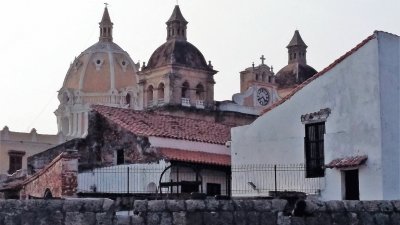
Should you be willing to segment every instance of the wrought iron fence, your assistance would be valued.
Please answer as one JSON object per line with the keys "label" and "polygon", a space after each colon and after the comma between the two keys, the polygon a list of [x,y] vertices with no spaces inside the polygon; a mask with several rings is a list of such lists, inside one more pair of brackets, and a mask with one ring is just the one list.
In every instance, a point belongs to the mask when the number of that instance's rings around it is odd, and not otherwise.
{"label": "wrought iron fence", "polygon": [[267,196],[277,192],[303,192],[309,194],[317,194],[323,189],[325,180],[323,177],[313,178],[306,178],[306,169],[304,164],[272,165],[274,164],[256,164],[252,165],[238,165],[232,167],[232,180],[231,191],[233,196],[242,196],[263,195]]}
{"label": "wrought iron fence", "polygon": [[[205,168],[201,174],[201,185],[197,190],[207,193],[207,185],[215,187],[215,184],[219,185],[221,195],[244,196],[268,196],[272,193],[287,191],[290,192],[304,192],[310,194],[318,193],[324,186],[325,178],[305,178],[306,171],[304,164],[277,165],[260,164],[254,165],[238,165],[231,168],[231,176],[221,171],[216,171]],[[160,177],[162,182],[191,181],[196,181],[196,175],[193,171],[186,169],[173,169],[166,171],[161,178],[162,173],[169,164],[132,164],[130,165],[124,165],[94,169],[95,170],[79,173],[78,178],[78,192],[85,193],[106,193],[129,194],[156,194],[160,192]],[[182,187],[172,186],[167,190],[163,189],[163,193],[178,193],[182,191]]]}

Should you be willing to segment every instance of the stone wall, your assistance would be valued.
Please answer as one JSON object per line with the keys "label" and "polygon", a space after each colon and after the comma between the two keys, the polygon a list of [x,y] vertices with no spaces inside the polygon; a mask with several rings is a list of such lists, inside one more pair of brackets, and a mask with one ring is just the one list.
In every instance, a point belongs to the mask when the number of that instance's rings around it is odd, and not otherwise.
{"label": "stone wall", "polygon": [[290,211],[285,200],[160,200],[138,200],[131,202],[132,210],[129,214],[119,212],[113,201],[106,199],[69,199],[65,200],[0,200],[0,225],[39,225],[43,224],[64,225],[172,225],[240,225],[244,224],[253,225],[382,225],[400,225],[400,201],[339,201],[317,202],[306,201],[306,207],[301,216],[290,216]]}
{"label": "stone wall", "polygon": [[58,156],[48,165],[40,171],[31,177],[28,178],[23,184],[21,192],[21,198],[24,199],[30,197],[44,197],[46,190],[50,191],[53,197],[59,197],[74,196],[76,192],[77,186],[78,162],[78,153],[74,151],[62,152],[59,156]]}
{"label": "stone wall", "polygon": [[0,200],[0,225],[63,225],[111,225],[115,224],[115,214],[112,200],[106,199],[72,199],[68,200],[28,200],[24,201],[18,200]]}

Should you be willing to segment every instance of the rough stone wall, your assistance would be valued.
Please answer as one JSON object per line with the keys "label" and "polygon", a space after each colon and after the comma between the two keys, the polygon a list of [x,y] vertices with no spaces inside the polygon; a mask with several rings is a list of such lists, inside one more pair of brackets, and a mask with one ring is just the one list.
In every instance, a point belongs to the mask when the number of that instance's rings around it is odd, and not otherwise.
{"label": "rough stone wall", "polygon": [[115,214],[112,200],[106,199],[70,199],[68,200],[29,200],[25,201],[17,200],[0,200],[0,225],[81,225],[112,225],[116,224],[115,219]]}
{"label": "rough stone wall", "polygon": [[78,161],[78,154],[75,152],[63,152],[57,157],[47,166],[43,169],[25,181],[21,193],[21,198],[24,199],[30,196],[35,197],[44,197],[44,193],[46,192],[46,188],[50,190],[53,197],[57,197],[72,196],[76,193],[77,185]]}
{"label": "rough stone wall", "polygon": [[166,224],[181,225],[185,224],[192,225],[222,225],[226,224],[239,225],[243,224],[256,225],[366,225],[396,225],[400,224],[400,201],[350,201],[306,202],[307,206],[302,216],[291,216],[287,209],[287,202],[283,200],[190,200],[138,201],[133,202],[133,215],[129,216],[118,216],[118,225],[151,225]]}
{"label": "rough stone wall", "polygon": [[0,200],[0,225],[40,225],[45,224],[64,225],[172,225],[280,225],[400,225],[400,201],[339,201],[317,202],[306,201],[307,205],[303,216],[289,216],[286,200],[162,200],[137,200],[132,203],[133,210],[131,215],[118,215],[117,208],[112,200],[106,199],[69,199],[65,200]]}

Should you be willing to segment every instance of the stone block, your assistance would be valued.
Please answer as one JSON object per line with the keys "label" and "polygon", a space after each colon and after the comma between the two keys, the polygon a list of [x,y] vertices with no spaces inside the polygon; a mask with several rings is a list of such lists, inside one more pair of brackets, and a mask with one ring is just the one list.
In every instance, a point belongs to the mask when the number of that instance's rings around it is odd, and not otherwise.
{"label": "stone block", "polygon": [[357,214],[353,212],[349,212],[348,215],[349,213],[349,225],[358,225],[360,222],[358,218],[358,215]]}
{"label": "stone block", "polygon": [[363,207],[363,205],[361,201],[353,200],[346,200],[348,201],[343,201],[346,211],[351,212],[359,212],[364,210]]}
{"label": "stone block", "polygon": [[331,216],[333,224],[350,224],[350,220],[349,215],[345,212],[331,212]]}
{"label": "stone block", "polygon": [[161,218],[160,225],[172,225],[172,214],[168,212],[165,212],[161,214]]}
{"label": "stone block", "polygon": [[203,216],[201,212],[189,212],[187,213],[186,214],[186,219],[187,225],[203,225]]}
{"label": "stone block", "polygon": [[382,213],[378,213],[374,215],[375,223],[377,225],[388,225],[390,224],[390,220],[389,215]]}
{"label": "stone block", "polygon": [[186,222],[186,213],[184,212],[173,212],[172,214],[173,220],[173,224],[176,225],[184,225],[188,224]]}
{"label": "stone block", "polygon": [[254,210],[261,212],[271,211],[271,201],[267,200],[254,200],[252,201],[254,205]]}
{"label": "stone block", "polygon": [[[21,217],[21,225],[32,225],[33,221],[35,221],[37,218],[35,214],[36,213],[28,212],[23,214],[25,215]],[[5,224],[0,217],[0,224]],[[1,218],[1,214],[0,216]],[[42,224],[44,224],[43,222]]]}
{"label": "stone block", "polygon": [[396,212],[395,212],[391,214],[390,217],[390,224],[393,225],[400,225],[400,213]]}
{"label": "stone block", "polygon": [[185,209],[185,202],[182,200],[166,200],[166,206],[169,211],[174,212],[184,211]]}
{"label": "stone block", "polygon": [[113,200],[109,199],[104,199],[102,207],[102,209],[105,213],[106,212],[113,210],[115,210],[116,207]]}
{"label": "stone block", "polygon": [[206,210],[208,211],[217,211],[219,209],[220,203],[218,200],[212,199],[208,199],[206,200],[205,201]]}
{"label": "stone block", "polygon": [[66,212],[77,212],[81,211],[82,208],[84,204],[84,199],[66,199],[64,202],[63,207],[63,211]]}
{"label": "stone block", "polygon": [[259,225],[260,223],[260,214],[259,212],[251,211],[249,213],[248,211],[246,215],[247,223],[250,224],[255,225]]}
{"label": "stone block", "polygon": [[235,211],[253,211],[254,207],[253,201],[249,200],[234,200],[232,201],[234,206]]}
{"label": "stone block", "polygon": [[96,225],[109,225],[113,224],[114,220],[114,216],[107,213],[96,213]]}
{"label": "stone block", "polygon": [[186,200],[186,208],[188,212],[200,211],[204,211],[205,209],[205,202],[202,200]]}
{"label": "stone block", "polygon": [[145,218],[141,215],[132,215],[131,218],[131,224],[134,225],[145,225]]}
{"label": "stone block", "polygon": [[234,211],[234,207],[233,202],[232,200],[220,200],[220,209],[223,211]]}
{"label": "stone block", "polygon": [[215,212],[204,212],[203,215],[204,220],[204,224],[211,225],[217,225],[219,224],[218,220],[219,222],[219,213]]}
{"label": "stone block", "polygon": [[156,212],[151,212],[147,213],[147,225],[160,225],[161,217],[160,219],[160,214]]}
{"label": "stone block", "polygon": [[285,200],[278,199],[275,199],[271,200],[271,210],[277,212],[284,211],[285,208],[287,204],[287,201]]}
{"label": "stone block", "polygon": [[277,225],[291,225],[290,217],[288,216],[283,215],[283,212],[278,212],[277,221]]}
{"label": "stone block", "polygon": [[340,201],[334,200],[332,201],[327,201],[325,205],[326,205],[326,208],[327,212],[334,212],[332,213],[338,212],[342,212],[346,211],[345,205],[344,205],[343,201]]}
{"label": "stone block", "polygon": [[394,208],[391,202],[389,201],[380,201],[380,203],[378,205],[381,212],[393,212]]}
{"label": "stone block", "polygon": [[[305,224],[310,225],[333,225],[332,223],[332,219],[328,213],[317,212],[312,216],[306,217],[304,218],[305,222]],[[338,223],[337,225],[339,225]]]}
{"label": "stone block", "polygon": [[83,206],[83,210],[87,212],[101,212],[103,211],[103,207],[104,199],[92,199],[86,198],[88,199],[83,199],[85,200]]}
{"label": "stone block", "polygon": [[166,209],[166,205],[165,200],[154,200],[152,201],[148,201],[148,211],[151,212],[161,212],[165,210]]}
{"label": "stone block", "polygon": [[326,212],[326,206],[325,202],[313,200],[309,201],[307,199],[306,203],[306,207],[305,211],[309,214],[311,214],[315,212]]}
{"label": "stone block", "polygon": [[233,213],[234,221],[235,223],[233,224],[240,225],[245,225],[247,224],[246,215],[246,211],[236,211]]}
{"label": "stone block", "polygon": [[305,223],[304,218],[298,217],[291,217],[290,220],[290,225],[305,225]]}
{"label": "stone block", "polygon": [[374,222],[373,215],[372,217],[371,213],[367,212],[359,212],[358,215],[359,221],[360,219],[360,224],[367,225],[372,224],[370,225],[375,224]]}
{"label": "stone block", "polygon": [[277,223],[277,217],[275,213],[269,212],[263,212],[261,213],[260,214],[260,224],[263,225],[276,225]]}
{"label": "stone block", "polygon": [[234,212],[224,211],[226,212],[221,212],[219,215],[219,225],[229,225],[234,224],[233,215]]}
{"label": "stone block", "polygon": [[379,207],[380,201],[363,201],[363,207],[364,211],[371,212],[377,212],[379,211]]}
{"label": "stone block", "polygon": [[133,206],[134,211],[139,212],[146,212],[147,210],[147,202],[149,201],[143,200],[135,200]]}
{"label": "stone block", "polygon": [[391,201],[392,205],[394,206],[394,210],[398,212],[400,212],[400,200],[394,200],[396,201]]}

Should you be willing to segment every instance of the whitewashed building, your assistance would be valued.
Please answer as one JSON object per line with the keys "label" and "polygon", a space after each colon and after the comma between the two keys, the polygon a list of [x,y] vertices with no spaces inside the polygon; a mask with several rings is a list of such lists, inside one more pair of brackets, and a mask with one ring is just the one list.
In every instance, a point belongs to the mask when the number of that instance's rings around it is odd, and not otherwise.
{"label": "whitewashed building", "polygon": [[[233,128],[231,136],[232,140],[231,147],[232,167],[250,164],[276,164],[280,165],[305,164],[303,181],[307,182],[311,179],[322,179],[319,194],[320,198],[326,200],[355,199],[367,200],[384,199],[400,199],[400,40],[399,36],[383,32],[376,32],[325,69],[307,80],[296,88],[288,95],[266,110],[263,115],[250,125]],[[254,179],[250,182],[241,181],[238,173],[233,172],[232,187],[238,183],[251,183],[254,189],[262,190],[264,185],[261,180]],[[254,192],[254,195],[265,195],[269,193]],[[292,185],[299,185],[298,181]]]}

